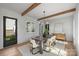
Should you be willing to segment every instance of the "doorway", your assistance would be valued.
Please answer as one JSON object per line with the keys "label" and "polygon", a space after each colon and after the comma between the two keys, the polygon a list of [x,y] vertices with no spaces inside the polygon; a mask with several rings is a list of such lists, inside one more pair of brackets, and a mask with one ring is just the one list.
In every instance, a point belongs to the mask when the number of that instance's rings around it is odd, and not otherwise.
{"label": "doorway", "polygon": [[17,43],[17,19],[15,18],[4,16],[3,17],[3,36],[4,44],[3,42],[4,47],[6,47]]}

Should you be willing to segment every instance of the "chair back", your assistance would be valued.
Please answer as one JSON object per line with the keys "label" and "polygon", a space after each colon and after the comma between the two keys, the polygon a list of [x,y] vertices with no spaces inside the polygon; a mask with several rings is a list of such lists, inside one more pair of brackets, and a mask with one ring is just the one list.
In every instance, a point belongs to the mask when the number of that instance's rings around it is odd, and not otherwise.
{"label": "chair back", "polygon": [[55,42],[56,38],[56,36],[52,36],[54,37],[49,38],[46,43],[48,45],[46,46],[51,46],[52,43]]}
{"label": "chair back", "polygon": [[50,38],[52,39],[50,40],[55,41],[56,40],[56,36],[54,36]]}
{"label": "chair back", "polygon": [[31,39],[30,42],[32,43],[33,47],[33,48],[37,47],[37,45],[35,41],[36,40]]}

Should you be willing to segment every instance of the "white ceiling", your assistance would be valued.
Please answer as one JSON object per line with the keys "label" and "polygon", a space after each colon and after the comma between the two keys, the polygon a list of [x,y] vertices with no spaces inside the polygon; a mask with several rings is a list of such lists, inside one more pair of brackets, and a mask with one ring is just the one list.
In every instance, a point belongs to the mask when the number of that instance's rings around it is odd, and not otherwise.
{"label": "white ceiling", "polygon": [[[70,9],[76,7],[76,4],[72,3],[44,3],[42,4],[41,4],[27,14],[28,15],[35,18],[40,18],[44,16],[43,11],[45,10],[46,11],[45,16],[46,16],[56,13]],[[30,5],[31,7],[32,3],[0,3],[0,7],[1,7],[13,10],[21,14],[24,10],[26,10]],[[70,15],[69,13],[68,15]],[[73,14],[73,13],[72,12],[72,14]]]}
{"label": "white ceiling", "polygon": [[30,6],[33,4],[31,3],[0,3],[0,7],[9,9],[17,12],[20,13],[20,14]]}
{"label": "white ceiling", "polygon": [[46,12],[45,15],[46,16],[60,12],[62,12],[62,11],[70,9],[75,7],[76,5],[77,4],[69,3],[49,3],[45,4],[42,4],[37,7],[27,14],[33,17],[35,17],[39,18],[44,16],[43,12],[44,8]]}

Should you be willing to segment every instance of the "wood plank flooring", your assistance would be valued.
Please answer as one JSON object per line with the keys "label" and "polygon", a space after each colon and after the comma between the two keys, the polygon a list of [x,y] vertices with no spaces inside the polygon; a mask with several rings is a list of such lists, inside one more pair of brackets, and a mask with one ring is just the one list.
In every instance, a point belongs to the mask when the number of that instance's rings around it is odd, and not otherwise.
{"label": "wood plank flooring", "polygon": [[[26,41],[25,43],[17,44],[7,47],[6,48],[0,49],[0,56],[22,56],[22,55],[17,48],[20,46],[28,44],[27,43]],[[67,56],[76,56],[76,54],[77,56],[76,51],[74,47],[72,42],[68,42],[68,44],[65,44],[65,48],[67,52]]]}
{"label": "wood plank flooring", "polygon": [[23,42],[25,43],[17,44],[13,45],[2,49],[0,49],[0,56],[22,56],[22,55],[17,48],[20,46],[27,44],[27,42]]}
{"label": "wood plank flooring", "polygon": [[77,53],[75,48],[73,44],[73,42],[66,42],[69,44],[65,44],[65,48],[67,53],[67,56],[77,56]]}

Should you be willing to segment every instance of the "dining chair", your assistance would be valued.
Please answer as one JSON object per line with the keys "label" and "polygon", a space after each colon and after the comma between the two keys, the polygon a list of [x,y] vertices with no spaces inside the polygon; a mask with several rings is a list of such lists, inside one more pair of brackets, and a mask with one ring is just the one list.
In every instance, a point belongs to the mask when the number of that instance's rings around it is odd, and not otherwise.
{"label": "dining chair", "polygon": [[40,47],[39,46],[35,41],[36,40],[31,39],[30,42],[32,45],[32,49],[31,47],[32,54],[36,54],[38,51],[34,53],[33,50]]}
{"label": "dining chair", "polygon": [[52,36],[54,37],[49,38],[46,43],[46,50],[49,51],[50,51],[51,47],[55,47],[54,46],[56,43],[56,36]]}

